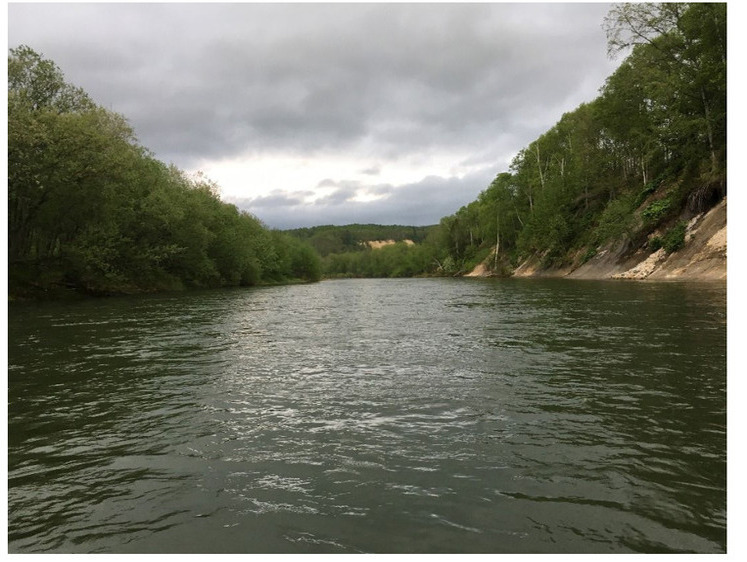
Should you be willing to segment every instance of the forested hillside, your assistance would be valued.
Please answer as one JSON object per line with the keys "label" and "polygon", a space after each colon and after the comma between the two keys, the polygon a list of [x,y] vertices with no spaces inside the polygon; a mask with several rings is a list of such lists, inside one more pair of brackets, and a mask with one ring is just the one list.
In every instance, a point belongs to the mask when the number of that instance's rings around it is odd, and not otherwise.
{"label": "forested hillside", "polygon": [[126,293],[200,287],[233,286],[320,278],[320,259],[310,246],[288,235],[266,229],[256,218],[220,200],[216,186],[203,177],[190,177],[174,167],[161,163],[139,144],[125,118],[96,105],[84,91],[65,82],[61,69],[26,46],[10,50],[8,61],[8,235],[9,291],[11,296],[38,296],[71,290],[93,294]]}
{"label": "forested hillside", "polygon": [[390,240],[397,242],[408,240],[417,244],[423,242],[436,227],[432,226],[423,227],[392,225],[358,224],[352,224],[343,226],[328,225],[287,230],[288,234],[307,242],[323,257],[333,253],[353,252],[365,250],[367,242]]}
{"label": "forested hillside", "polygon": [[680,248],[684,242],[685,220],[715,204],[726,195],[726,4],[616,4],[604,22],[611,55],[633,48],[615,73],[607,79],[598,98],[564,115],[557,124],[516,154],[509,170],[498,175],[477,200],[440,221],[441,259],[455,272],[470,268],[498,246],[494,267],[511,269],[527,258],[537,255],[545,268],[587,261],[608,242],[624,239],[631,251],[646,244],[652,252],[662,246],[670,253]]}
{"label": "forested hillside", "polygon": [[326,225],[317,227],[288,230],[287,233],[310,244],[322,257],[322,272],[325,277],[409,277],[433,270],[434,253],[433,237],[439,226],[414,226],[359,224],[352,224],[343,226]]}

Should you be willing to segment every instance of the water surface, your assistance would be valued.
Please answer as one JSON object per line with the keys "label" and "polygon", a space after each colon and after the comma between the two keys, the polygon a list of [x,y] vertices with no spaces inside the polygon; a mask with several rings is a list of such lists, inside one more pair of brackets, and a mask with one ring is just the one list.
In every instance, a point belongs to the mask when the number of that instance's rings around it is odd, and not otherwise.
{"label": "water surface", "polygon": [[492,552],[496,553],[613,552],[725,552],[726,539],[726,290],[719,285],[523,280],[334,280],[311,285],[106,299],[71,303],[13,303],[9,308],[8,540],[10,552]]}

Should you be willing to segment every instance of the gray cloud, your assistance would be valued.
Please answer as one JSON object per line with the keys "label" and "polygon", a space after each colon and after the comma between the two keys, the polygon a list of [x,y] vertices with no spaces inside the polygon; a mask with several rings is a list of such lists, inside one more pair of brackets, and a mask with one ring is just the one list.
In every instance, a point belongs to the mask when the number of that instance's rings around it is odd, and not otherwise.
{"label": "gray cloud", "polygon": [[327,178],[317,183],[317,187],[321,188],[322,187],[336,187],[339,183],[329,178]]}
{"label": "gray cloud", "polygon": [[[232,203],[256,216],[270,227],[281,229],[329,224],[343,225],[352,223],[395,224],[420,226],[437,223],[441,217],[451,214],[474,199],[494,178],[493,170],[486,168],[462,178],[446,178],[431,176],[412,184],[397,186],[385,185],[371,186],[360,186],[353,182],[346,183],[328,197],[320,198],[311,205],[299,203],[293,204],[295,194],[287,193],[283,201],[289,204],[266,206],[264,197],[252,199],[229,199]],[[363,203],[349,200],[362,191],[389,196],[383,199]]]}
{"label": "gray cloud", "polygon": [[305,196],[313,195],[313,192],[292,192],[272,191],[269,195],[256,197],[251,200],[252,204],[252,209],[269,209],[289,207],[295,207],[303,204]]}
{"label": "gray cloud", "polygon": [[146,147],[187,167],[193,159],[233,155],[249,149],[306,150],[323,147],[342,147],[374,133],[383,151],[411,152],[432,144],[478,147],[502,131],[511,130],[528,116],[550,126],[564,110],[592,96],[610,70],[600,24],[608,6],[599,4],[267,5],[245,4],[10,4],[9,9],[9,45],[27,43],[56,61],[73,81],[93,94],[96,100],[128,116]]}
{"label": "gray cloud", "polygon": [[[142,143],[161,159],[191,170],[203,160],[234,157],[246,152],[312,156],[323,151],[343,154],[364,142],[375,165],[362,172],[374,179],[387,161],[435,151],[474,155],[466,160],[491,171],[487,180],[506,167],[511,156],[583,101],[591,100],[615,65],[607,59],[601,22],[610,5],[590,3],[562,4],[8,4],[8,45],[27,44],[56,62],[72,82],[88,91],[98,103],[128,117]],[[389,202],[392,216],[421,217],[400,186],[393,186],[389,199],[363,204],[350,203],[352,195],[340,187],[327,201],[361,216],[374,215]],[[447,189],[465,189],[465,184],[450,179],[424,180],[440,196],[433,204],[462,202],[460,195],[447,195]],[[293,207],[286,196],[268,195],[261,205],[265,210],[275,201],[284,212]],[[333,206],[318,204],[308,213],[318,213]],[[420,183],[406,187],[414,194]],[[284,216],[278,211],[268,223]]]}
{"label": "gray cloud", "polygon": [[381,172],[381,166],[377,165],[361,170],[361,174],[372,176],[376,176],[380,174]]}
{"label": "gray cloud", "polygon": [[333,192],[314,201],[313,205],[320,207],[334,207],[348,202],[355,198],[361,187],[359,182],[342,182]]}

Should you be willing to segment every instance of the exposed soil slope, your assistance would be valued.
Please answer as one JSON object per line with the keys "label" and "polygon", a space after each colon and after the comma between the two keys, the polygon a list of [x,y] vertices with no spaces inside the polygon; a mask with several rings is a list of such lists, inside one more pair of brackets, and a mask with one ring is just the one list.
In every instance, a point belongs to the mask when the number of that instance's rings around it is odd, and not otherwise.
{"label": "exposed soil slope", "polygon": [[[687,225],[684,247],[669,255],[662,249],[652,252],[644,247],[640,248],[632,254],[626,242],[622,241],[609,245],[592,258],[580,265],[558,268],[542,269],[540,257],[534,256],[521,264],[513,273],[514,277],[564,277],[582,279],[688,280],[697,281],[715,281],[726,280],[727,275],[726,260],[726,228],[727,216],[726,197],[711,209],[692,218]],[[492,275],[487,264],[482,263],[466,276],[483,277]]]}
{"label": "exposed soil slope", "polygon": [[[398,242],[392,239],[387,240],[380,240],[368,241],[363,244],[368,246],[372,249],[379,249],[386,246],[393,245]],[[405,243],[405,244],[409,246],[414,245],[413,241],[409,239],[406,239],[401,241]]]}

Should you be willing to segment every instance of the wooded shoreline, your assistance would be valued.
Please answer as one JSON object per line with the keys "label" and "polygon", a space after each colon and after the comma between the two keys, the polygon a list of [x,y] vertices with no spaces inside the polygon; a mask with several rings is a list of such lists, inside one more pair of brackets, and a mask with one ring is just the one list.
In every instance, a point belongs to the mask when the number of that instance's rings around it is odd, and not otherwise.
{"label": "wooded shoreline", "polygon": [[267,228],[257,217],[219,199],[219,186],[203,176],[189,174],[161,162],[137,142],[127,119],[95,104],[84,91],[66,82],[59,68],[26,45],[10,50],[8,62],[8,229],[9,297],[20,298],[71,292],[95,295],[126,294],[319,280],[324,277],[509,276],[549,276],[662,280],[726,278],[726,5],[717,3],[655,4],[615,4],[604,21],[610,54],[629,53],[593,100],[563,115],[555,125],[526,146],[475,200],[433,226],[348,225],[305,228],[284,232]]}

